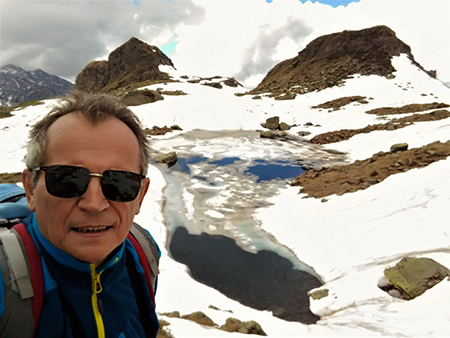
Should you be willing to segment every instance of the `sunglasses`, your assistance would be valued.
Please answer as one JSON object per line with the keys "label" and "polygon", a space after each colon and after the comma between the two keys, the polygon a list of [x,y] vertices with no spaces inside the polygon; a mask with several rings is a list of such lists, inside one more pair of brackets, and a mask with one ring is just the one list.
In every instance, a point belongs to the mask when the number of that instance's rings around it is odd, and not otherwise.
{"label": "sunglasses", "polygon": [[133,201],[137,196],[140,190],[141,182],[145,175],[125,171],[113,170],[105,170],[102,174],[96,173],[91,173],[87,168],[75,166],[63,165],[53,165],[35,168],[31,171],[45,171],[45,177],[46,189],[51,195],[62,198],[73,198],[82,196],[87,190],[91,176],[100,177],[100,182],[103,194],[108,200],[119,202],[126,202]]}

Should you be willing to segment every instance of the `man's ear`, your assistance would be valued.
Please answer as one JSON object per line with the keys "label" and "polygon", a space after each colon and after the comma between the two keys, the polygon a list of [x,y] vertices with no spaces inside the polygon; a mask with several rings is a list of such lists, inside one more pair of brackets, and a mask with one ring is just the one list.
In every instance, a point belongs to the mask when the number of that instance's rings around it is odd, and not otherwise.
{"label": "man's ear", "polygon": [[138,196],[139,202],[138,207],[136,211],[135,215],[139,214],[142,203],[145,196],[149,188],[150,181],[151,180],[147,177],[142,180],[141,185],[140,191]]}
{"label": "man's ear", "polygon": [[22,174],[22,181],[25,191],[27,200],[28,208],[32,211],[36,211],[35,194],[35,192],[33,186],[32,177],[32,173],[29,169],[25,169]]}

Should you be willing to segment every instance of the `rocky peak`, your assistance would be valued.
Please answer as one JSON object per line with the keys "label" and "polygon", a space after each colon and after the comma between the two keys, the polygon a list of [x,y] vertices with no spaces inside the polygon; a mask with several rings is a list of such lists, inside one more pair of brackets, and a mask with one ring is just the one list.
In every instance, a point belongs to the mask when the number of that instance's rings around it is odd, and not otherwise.
{"label": "rocky peak", "polygon": [[0,68],[0,73],[3,74],[23,74],[27,72],[24,69],[19,66],[11,64],[8,64],[1,67]]}
{"label": "rocky peak", "polygon": [[60,95],[64,95],[73,89],[73,84],[66,80],[54,75],[51,75],[40,69],[32,71],[28,71],[16,65],[9,64],[0,67],[0,105],[11,107],[27,101],[37,100],[55,97]]}
{"label": "rocky peak", "polygon": [[251,93],[253,94],[291,90],[298,93],[304,93],[323,89],[337,85],[354,74],[389,76],[395,71],[391,61],[393,56],[398,56],[402,53],[406,53],[414,63],[421,68],[414,60],[409,46],[397,38],[395,32],[385,26],[376,26],[371,28],[355,31],[346,31],[322,36],[309,43],[296,57],[284,61],[273,67],[262,81]]}
{"label": "rocky peak", "polygon": [[140,83],[148,81],[161,82],[169,80],[169,76],[165,73],[160,71],[158,65],[164,65],[173,66],[172,62],[158,47],[150,45],[132,36],[132,38],[109,54],[108,61],[93,61],[86,66],[77,77],[75,83],[75,89],[93,93],[104,92],[112,93],[117,90],[128,86],[132,84]]}

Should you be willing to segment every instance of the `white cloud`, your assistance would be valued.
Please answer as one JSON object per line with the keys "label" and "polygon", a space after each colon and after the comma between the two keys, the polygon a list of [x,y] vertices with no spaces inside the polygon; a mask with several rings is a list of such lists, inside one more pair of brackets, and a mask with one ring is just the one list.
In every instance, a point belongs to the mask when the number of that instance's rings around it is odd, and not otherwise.
{"label": "white cloud", "polygon": [[82,1],[71,0],[63,1],[34,0],[30,1],[3,0],[0,3],[1,64],[13,63],[30,70],[41,68],[47,72],[68,78],[73,80],[86,64],[93,60],[107,56],[109,52],[125,42],[133,36],[149,42],[153,44],[163,42],[163,37],[170,38],[170,32],[180,23],[202,22],[203,10],[189,1],[141,1],[138,7],[130,0]]}

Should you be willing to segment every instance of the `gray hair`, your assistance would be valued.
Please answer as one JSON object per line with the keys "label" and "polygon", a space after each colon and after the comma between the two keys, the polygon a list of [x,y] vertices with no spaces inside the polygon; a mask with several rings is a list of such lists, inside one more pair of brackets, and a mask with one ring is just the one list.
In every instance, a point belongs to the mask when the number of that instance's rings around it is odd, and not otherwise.
{"label": "gray hair", "polygon": [[[113,117],[117,118],[128,126],[137,138],[140,149],[140,166],[141,174],[147,175],[150,157],[149,142],[138,117],[125,105],[114,97],[106,95],[93,95],[75,91],[68,96],[64,98],[42,119],[33,126],[29,133],[29,140],[25,157],[25,164],[29,170],[42,166],[45,157],[46,139],[46,134],[50,126],[61,117],[68,114],[76,112],[81,114],[88,121],[94,125]],[[38,177],[36,172],[33,172],[33,184],[36,184]]]}

